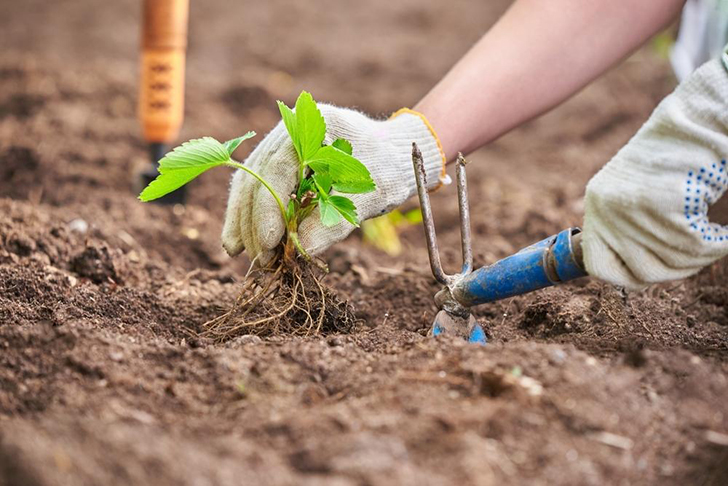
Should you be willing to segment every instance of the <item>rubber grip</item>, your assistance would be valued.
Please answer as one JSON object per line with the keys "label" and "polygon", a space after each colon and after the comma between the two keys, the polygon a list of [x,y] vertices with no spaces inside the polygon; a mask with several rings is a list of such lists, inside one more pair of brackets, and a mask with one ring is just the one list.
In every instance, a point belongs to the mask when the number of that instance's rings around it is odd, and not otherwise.
{"label": "rubber grip", "polygon": [[139,115],[143,130],[144,137],[148,142],[169,143],[176,139],[183,121],[184,105],[185,52],[186,48],[189,0],[144,0],[143,7],[141,74],[139,105]]}

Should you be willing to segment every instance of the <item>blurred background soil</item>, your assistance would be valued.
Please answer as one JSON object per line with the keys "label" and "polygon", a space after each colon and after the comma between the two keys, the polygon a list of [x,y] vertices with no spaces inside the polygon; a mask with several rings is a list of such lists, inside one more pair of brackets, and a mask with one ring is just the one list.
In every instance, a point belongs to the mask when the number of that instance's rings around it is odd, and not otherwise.
{"label": "blurred background soil", "polygon": [[[485,348],[425,337],[435,311],[432,298],[438,288],[430,275],[422,230],[416,225],[403,231],[404,254],[393,258],[365,244],[357,233],[325,254],[333,271],[326,281],[354,306],[362,323],[353,334],[305,338],[247,336],[218,345],[196,336],[202,324],[232,304],[247,266],[244,256],[232,261],[222,251],[219,240],[229,173],[214,171],[190,185],[191,203],[184,208],[139,204],[133,177],[148,159],[135,116],[140,1],[2,1],[0,8],[0,485],[114,484],[323,484],[327,485],[446,484],[728,484],[728,265],[722,261],[690,279],[631,294],[591,280],[483,306],[477,312],[491,340]],[[226,140],[252,129],[264,135],[277,121],[276,98],[291,104],[301,89],[310,90],[318,100],[353,106],[379,117],[416,102],[505,10],[508,1],[258,1],[208,0],[191,2],[186,118],[181,140],[207,135]],[[486,264],[582,220],[584,184],[630,137],[676,83],[667,62],[648,46],[557,110],[470,156],[469,175],[476,264]],[[452,185],[432,196],[445,264],[454,269],[460,260],[456,195]],[[240,147],[241,159],[253,144]]]}

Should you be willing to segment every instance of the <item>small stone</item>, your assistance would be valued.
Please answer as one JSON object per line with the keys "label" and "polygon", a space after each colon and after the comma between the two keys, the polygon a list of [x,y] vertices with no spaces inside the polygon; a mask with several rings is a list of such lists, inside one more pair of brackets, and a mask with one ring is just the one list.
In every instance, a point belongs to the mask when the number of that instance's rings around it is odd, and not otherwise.
{"label": "small stone", "polygon": [[245,335],[236,339],[237,343],[241,344],[242,345],[254,344],[258,344],[262,342],[262,340],[259,336],[253,335]]}
{"label": "small stone", "polygon": [[187,228],[183,230],[183,234],[189,239],[191,240],[195,240],[199,238],[199,232],[200,231],[195,228]]}
{"label": "small stone", "polygon": [[72,232],[83,234],[87,234],[89,226],[87,222],[82,219],[78,218],[74,219],[68,223],[68,229]]}

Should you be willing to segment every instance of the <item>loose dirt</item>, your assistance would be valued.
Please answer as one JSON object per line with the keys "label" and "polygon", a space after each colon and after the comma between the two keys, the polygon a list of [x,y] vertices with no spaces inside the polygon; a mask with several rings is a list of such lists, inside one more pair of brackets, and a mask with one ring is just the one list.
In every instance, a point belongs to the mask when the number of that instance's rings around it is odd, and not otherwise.
{"label": "loose dirt", "polygon": [[[200,335],[204,323],[228,310],[239,294],[248,261],[225,257],[219,242],[228,174],[211,172],[192,184],[187,207],[163,207],[137,202],[133,180],[148,159],[135,118],[139,2],[0,2],[0,322],[0,484],[281,484],[371,485],[448,484],[728,484],[728,263],[720,262],[695,277],[633,294],[590,280],[478,307],[477,314],[491,339],[485,348],[425,336],[435,310],[432,298],[438,289],[429,272],[422,230],[415,226],[403,231],[404,253],[395,259],[363,243],[358,233],[323,255],[333,270],[325,281],[356,310],[357,330],[320,337],[238,336],[221,343]],[[508,2],[438,1],[296,2],[285,0],[251,3],[212,0],[192,3],[186,122],[180,139],[204,135],[227,139],[252,129],[264,134],[278,121],[273,99],[291,102],[304,87],[318,98],[382,115],[415,102],[504,10]],[[470,156],[469,174],[476,264],[484,265],[568,226],[580,224],[585,182],[622,146],[675,84],[666,61],[647,47],[553,113]],[[452,186],[432,195],[446,267],[458,266],[457,203]]]}

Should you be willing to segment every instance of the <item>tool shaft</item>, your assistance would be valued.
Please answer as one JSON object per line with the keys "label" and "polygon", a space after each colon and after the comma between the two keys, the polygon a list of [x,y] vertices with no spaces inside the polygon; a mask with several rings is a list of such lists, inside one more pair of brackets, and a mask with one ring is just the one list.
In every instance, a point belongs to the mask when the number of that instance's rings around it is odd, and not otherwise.
{"label": "tool shaft", "polygon": [[139,105],[139,115],[143,130],[144,137],[148,142],[171,143],[177,136],[183,120],[184,102],[185,54],[186,49],[189,0],[144,0],[143,7],[141,74]]}
{"label": "tool shaft", "polygon": [[462,305],[467,307],[495,301],[523,294],[581,277],[586,276],[581,257],[580,228],[571,228],[543,240],[493,264],[476,270],[460,279],[451,289],[452,296]]}

